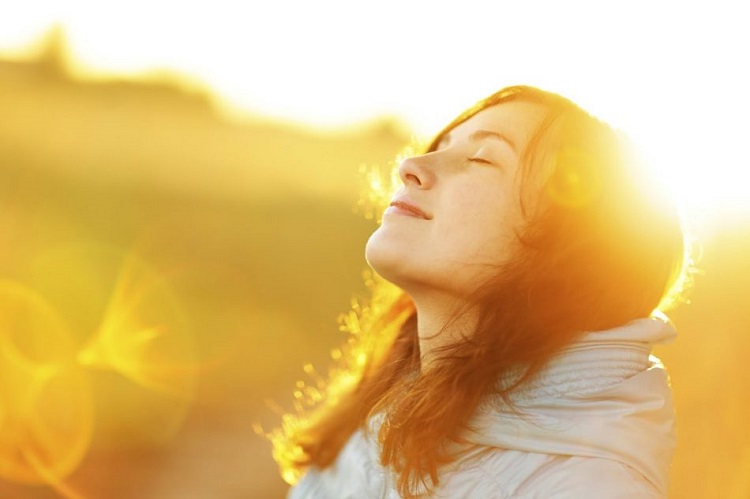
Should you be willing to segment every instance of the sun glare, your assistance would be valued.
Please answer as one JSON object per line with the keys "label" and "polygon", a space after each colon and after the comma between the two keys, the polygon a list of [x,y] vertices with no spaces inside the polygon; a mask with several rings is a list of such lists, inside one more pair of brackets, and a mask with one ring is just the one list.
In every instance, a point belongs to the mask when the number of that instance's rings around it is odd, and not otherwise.
{"label": "sun glare", "polygon": [[[574,19],[564,26],[552,20],[568,12],[567,7],[550,7],[550,15],[537,21],[544,38],[531,37],[508,22],[499,34],[491,15],[475,16],[475,10],[487,6],[474,0],[458,11],[432,10],[430,22],[414,22],[421,17],[418,6],[404,6],[401,16],[393,17],[385,9],[368,12],[366,25],[362,12],[344,2],[329,0],[313,6],[288,0],[268,4],[262,9],[219,1],[217,5],[181,4],[177,12],[172,4],[135,1],[120,9],[88,1],[25,3],[15,5],[13,15],[0,18],[0,55],[15,57],[29,53],[44,31],[58,24],[68,39],[74,69],[85,75],[136,75],[167,70],[203,83],[213,91],[216,102],[235,115],[255,115],[299,122],[323,129],[340,128],[378,116],[401,116],[422,140],[432,134],[460,110],[505,84],[528,83],[564,94],[631,135],[688,211],[700,212],[709,209],[750,209],[750,197],[744,191],[748,168],[738,118],[750,109],[745,90],[748,83],[732,53],[742,44],[744,29],[732,15],[717,8],[712,23],[703,9],[655,7],[645,20],[634,9],[591,7],[601,20],[597,25]],[[523,18],[533,14],[531,8],[517,6],[496,11],[506,18]],[[669,40],[679,40],[679,50],[665,48],[663,19],[680,20],[670,24]],[[402,36],[384,36],[383,29],[393,33],[411,33],[414,41],[407,49]],[[327,11],[352,19],[349,23],[331,23]],[[702,37],[695,37],[690,25],[700,22]],[[633,37],[629,26],[640,25],[639,36]],[[367,26],[380,26],[382,31],[368,32]],[[442,36],[449,26],[451,37]]]}
{"label": "sun glare", "polygon": [[[67,499],[109,497],[86,488],[124,484],[147,493],[136,474],[158,487],[156,496],[182,497],[216,484],[217,494],[272,475],[246,472],[267,455],[241,440],[250,413],[276,390],[293,363],[305,364],[291,402],[301,415],[283,415],[282,429],[256,432],[272,441],[286,481],[295,482],[305,434],[316,429],[307,409],[337,401],[354,389],[364,372],[385,354],[366,334],[389,309],[393,314],[382,334],[395,336],[414,308],[407,296],[368,270],[362,277],[371,300],[357,298],[338,322],[347,342],[338,349],[316,334],[336,327],[320,318],[362,265],[361,245],[401,182],[396,167],[403,158],[418,153],[442,127],[472,104],[509,85],[530,85],[561,94],[627,135],[683,211],[697,273],[709,284],[683,319],[689,334],[675,357],[675,385],[688,452],[679,451],[681,490],[732,483],[732,465],[743,493],[749,481],[750,446],[735,438],[747,424],[745,360],[750,207],[746,117],[750,114],[750,72],[745,68],[750,36],[742,6],[732,0],[681,2],[570,0],[546,3],[469,0],[451,4],[426,1],[277,0],[266,2],[27,0],[0,10],[0,497],[20,497],[3,487],[47,487]],[[560,157],[572,164],[556,199],[569,205],[586,204],[597,191],[597,178],[582,179],[580,154],[567,150]],[[307,354],[318,348],[334,362],[330,371]],[[346,213],[356,199],[357,177],[363,191],[354,210],[370,221]],[[744,459],[725,442],[745,444]],[[707,474],[704,455],[718,456]]]}

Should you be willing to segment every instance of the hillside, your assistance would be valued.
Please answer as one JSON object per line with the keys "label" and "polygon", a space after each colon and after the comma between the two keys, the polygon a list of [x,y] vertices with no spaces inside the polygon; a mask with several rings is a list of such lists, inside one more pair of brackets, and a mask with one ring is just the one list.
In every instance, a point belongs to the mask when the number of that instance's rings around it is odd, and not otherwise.
{"label": "hillside", "polygon": [[[50,455],[70,460],[71,474],[58,489],[68,487],[87,498],[283,497],[284,486],[277,476],[267,443],[255,435],[252,423],[275,424],[271,401],[290,407],[295,380],[303,378],[302,364],[311,362],[324,371],[331,349],[343,340],[334,320],[349,307],[351,296],[362,296],[363,246],[375,223],[352,213],[360,192],[359,164],[387,164],[409,138],[388,118],[342,132],[318,132],[295,125],[252,118],[232,119],[222,113],[209,92],[176,77],[131,79],[86,78],[69,71],[55,46],[35,60],[0,60],[0,273],[0,302],[18,304],[27,336],[20,339],[0,330],[0,352],[25,351],[32,367],[0,367],[0,449],[0,464],[19,460],[6,443],[16,437],[30,410],[13,403],[22,387],[47,382],[36,371],[51,357],[71,373],[39,396],[41,409],[60,439],[48,441]],[[673,497],[745,497],[750,488],[750,373],[744,365],[750,354],[750,263],[750,216],[715,213],[701,228],[703,255],[691,303],[672,314],[681,336],[676,343],[658,349],[672,374],[679,420],[679,446],[673,470]],[[61,496],[50,487],[21,484],[7,476],[0,478],[0,497],[47,499]],[[55,412],[69,396],[91,405],[86,425]],[[80,456],[66,456],[60,441],[80,445]],[[11,313],[0,306],[0,326],[10,322]]]}

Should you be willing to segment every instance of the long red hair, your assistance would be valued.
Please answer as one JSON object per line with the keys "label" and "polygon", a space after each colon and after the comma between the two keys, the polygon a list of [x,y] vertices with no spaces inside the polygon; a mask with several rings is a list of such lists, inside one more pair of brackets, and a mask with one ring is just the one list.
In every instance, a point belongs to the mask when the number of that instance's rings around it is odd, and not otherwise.
{"label": "long red hair", "polygon": [[[512,263],[497,269],[495,277],[479,286],[471,300],[482,311],[474,333],[441,348],[429,370],[421,372],[415,308],[409,298],[381,280],[374,285],[372,305],[346,320],[352,335],[337,369],[333,370],[321,402],[313,409],[284,417],[284,427],[273,435],[276,457],[289,480],[309,466],[324,468],[331,465],[353,432],[366,428],[370,416],[383,414],[378,436],[382,448],[381,462],[397,475],[397,487],[402,497],[413,497],[437,486],[439,466],[457,459],[450,444],[458,442],[481,401],[490,394],[498,394],[510,404],[510,395],[535,376],[556,353],[586,332],[608,329],[648,315],[663,306],[686,264],[684,240],[678,213],[666,194],[630,152],[625,138],[563,97],[530,87],[518,86],[504,89],[473,106],[446,127],[427,148],[433,151],[443,134],[485,108],[515,100],[542,104],[548,112],[523,152],[519,183],[519,197],[526,221],[517,233],[518,246]],[[498,380],[520,370],[512,385],[499,386]]]}

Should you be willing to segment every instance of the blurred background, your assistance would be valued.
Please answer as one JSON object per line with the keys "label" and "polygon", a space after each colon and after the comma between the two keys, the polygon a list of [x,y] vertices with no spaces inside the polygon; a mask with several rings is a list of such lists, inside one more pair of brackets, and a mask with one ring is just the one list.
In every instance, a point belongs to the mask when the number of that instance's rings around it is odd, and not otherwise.
{"label": "blurred background", "polygon": [[365,294],[363,246],[375,223],[360,202],[363,165],[388,167],[406,144],[431,136],[463,108],[503,86],[524,82],[564,94],[631,135],[674,191],[700,244],[699,272],[691,301],[671,314],[681,337],[657,351],[670,368],[677,405],[679,444],[672,472],[673,498],[750,498],[750,315],[750,206],[747,147],[750,80],[743,67],[750,39],[738,6],[728,2],[526,2],[521,5],[469,0],[449,7],[426,2],[246,2],[209,2],[29,2],[0,7],[0,499],[105,498],[281,498],[286,492],[262,433],[278,423],[280,413],[291,408],[296,383],[326,370],[333,349],[345,339],[335,319]]}

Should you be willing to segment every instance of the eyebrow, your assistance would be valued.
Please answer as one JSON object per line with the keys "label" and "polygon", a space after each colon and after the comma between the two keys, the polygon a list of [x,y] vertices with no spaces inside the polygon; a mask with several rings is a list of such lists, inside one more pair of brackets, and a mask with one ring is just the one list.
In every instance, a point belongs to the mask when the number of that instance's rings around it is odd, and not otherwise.
{"label": "eyebrow", "polygon": [[504,142],[510,146],[514,153],[519,154],[515,143],[506,136],[498,132],[484,129],[480,129],[473,132],[469,135],[469,139],[474,141],[487,139],[491,139],[498,140]]}
{"label": "eyebrow", "polygon": [[[515,143],[505,135],[498,132],[484,129],[477,129],[469,135],[469,140],[476,141],[488,139],[492,139],[504,142],[509,145],[515,154],[518,155],[518,150]],[[451,132],[445,134],[436,145],[436,149],[450,142],[451,138]]]}

